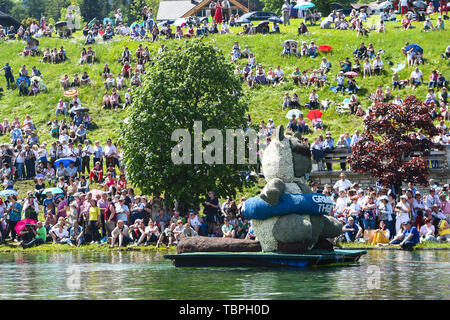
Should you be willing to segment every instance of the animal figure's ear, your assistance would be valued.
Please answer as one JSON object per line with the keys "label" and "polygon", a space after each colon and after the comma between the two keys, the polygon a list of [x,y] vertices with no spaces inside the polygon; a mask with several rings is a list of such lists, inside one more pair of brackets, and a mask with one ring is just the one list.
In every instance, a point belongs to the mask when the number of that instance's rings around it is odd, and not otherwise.
{"label": "animal figure's ear", "polygon": [[284,133],[284,129],[283,125],[281,125],[276,128],[276,138],[280,141],[281,141],[285,138]]}
{"label": "animal figure's ear", "polygon": [[295,138],[300,139],[302,138],[300,137],[302,137],[300,132],[297,131],[294,135]]}

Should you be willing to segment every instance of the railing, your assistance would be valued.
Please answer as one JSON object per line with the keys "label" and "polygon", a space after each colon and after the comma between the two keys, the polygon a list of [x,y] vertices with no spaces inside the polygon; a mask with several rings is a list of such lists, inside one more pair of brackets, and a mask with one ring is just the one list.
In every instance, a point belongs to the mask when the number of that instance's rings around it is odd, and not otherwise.
{"label": "railing", "polygon": [[[449,167],[448,161],[450,160],[450,145],[444,150],[433,149],[427,157],[422,158],[429,162],[430,169],[448,169]],[[347,162],[347,158],[350,154],[350,148],[346,147],[339,147],[326,154],[322,160],[323,163],[327,163],[332,164],[339,163],[339,164]],[[409,161],[411,157],[405,157],[404,160]],[[314,160],[313,163],[318,164]],[[419,155],[417,152],[417,156]]]}

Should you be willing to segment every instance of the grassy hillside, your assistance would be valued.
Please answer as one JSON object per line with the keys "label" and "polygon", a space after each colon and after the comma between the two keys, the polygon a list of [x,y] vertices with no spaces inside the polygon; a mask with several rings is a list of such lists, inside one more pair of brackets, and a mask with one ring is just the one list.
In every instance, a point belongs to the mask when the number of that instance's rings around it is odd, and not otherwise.
{"label": "grassy hillside", "polygon": [[[396,28],[400,23],[388,23],[386,34],[371,33],[368,38],[357,38],[354,31],[321,30],[319,26],[308,26],[311,34],[298,38],[296,31],[300,20],[291,20],[291,26],[281,26],[281,34],[271,35],[236,35],[242,28],[232,28],[232,34],[211,36],[205,40],[219,47],[225,53],[225,59],[229,59],[229,53],[234,42],[238,40],[241,47],[248,45],[255,54],[257,63],[261,63],[267,72],[269,67],[275,67],[279,64],[289,79],[292,72],[297,65],[301,69],[318,69],[321,61],[320,55],[316,58],[281,58],[282,41],[293,38],[299,42],[314,40],[317,45],[325,44],[333,46],[333,53],[326,56],[332,64],[332,70],[328,75],[331,85],[335,85],[334,76],[339,70],[339,61],[348,56],[353,63],[352,51],[363,41],[367,44],[373,43],[375,50],[384,49],[386,53],[382,57],[386,70],[385,74],[368,79],[356,78],[356,82],[361,89],[358,95],[365,109],[370,104],[369,93],[374,92],[378,84],[391,85],[392,72],[386,62],[391,61],[395,64],[407,62],[401,51],[405,41],[423,46],[426,64],[420,67],[427,83],[432,69],[438,69],[449,78],[450,68],[445,60],[440,57],[448,44],[448,31],[431,32],[421,33],[422,23],[414,23],[415,29],[404,31]],[[25,64],[30,72],[34,64],[41,70],[48,90],[35,97],[19,97],[18,90],[6,91],[0,102],[0,119],[7,118],[11,120],[17,115],[22,122],[26,114],[30,114],[35,122],[41,142],[52,141],[47,123],[55,118],[55,106],[64,93],[58,79],[67,72],[72,80],[74,72],[80,74],[86,70],[95,84],[90,87],[81,87],[80,98],[83,105],[88,107],[98,129],[88,132],[89,140],[100,140],[103,144],[109,136],[114,139],[118,137],[117,127],[125,117],[125,111],[102,110],[101,105],[104,89],[101,77],[101,72],[105,63],[109,65],[113,73],[117,74],[122,66],[115,61],[126,45],[134,53],[140,42],[131,41],[127,38],[116,37],[113,41],[105,43],[100,39],[93,47],[100,62],[93,65],[79,65],[78,61],[84,39],[78,32],[73,39],[63,40],[56,38],[40,39],[40,49],[59,47],[63,44],[70,60],[61,64],[43,64],[40,57],[23,57],[19,55],[24,46],[23,42],[14,41],[0,42],[0,65],[8,62],[13,66],[15,78],[21,65]],[[278,87],[263,86],[250,89],[243,83],[243,88],[249,99],[250,113],[255,123],[263,119],[273,118],[276,125],[288,123],[285,117],[286,110],[281,110],[282,98],[285,92],[297,92],[302,104],[307,101],[312,88],[300,88],[289,81]],[[335,138],[347,131],[351,133],[356,129],[362,129],[362,119],[349,115],[338,116],[333,107],[324,114],[323,119],[327,131],[331,131]],[[165,43],[169,48],[176,48],[183,45],[183,40],[164,40],[157,43],[142,42],[155,55],[161,43]],[[327,98],[340,102],[345,98],[335,94],[326,87],[318,91],[320,101]],[[401,97],[414,93],[421,99],[425,99],[427,87],[423,85],[414,92],[408,88],[400,91]],[[413,68],[405,68],[399,74],[402,79],[408,78]],[[5,78],[0,74],[0,85],[6,88]],[[9,136],[0,136],[0,142],[9,142]],[[243,66],[247,60],[240,60],[239,65]],[[372,24],[379,17],[371,17]],[[317,135],[313,133],[307,137],[311,138]],[[437,16],[433,16],[434,23]]]}

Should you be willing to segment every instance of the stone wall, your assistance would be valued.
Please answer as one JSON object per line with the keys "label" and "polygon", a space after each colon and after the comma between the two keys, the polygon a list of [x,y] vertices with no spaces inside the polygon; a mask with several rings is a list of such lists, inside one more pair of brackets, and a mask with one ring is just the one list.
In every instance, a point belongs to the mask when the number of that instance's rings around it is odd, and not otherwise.
{"label": "stone wall", "polygon": [[[319,184],[319,190],[322,190],[324,184],[328,184],[332,186],[340,179],[340,173],[343,171],[312,171],[310,175],[312,181],[317,181]],[[376,180],[369,175],[357,173],[354,173],[350,171],[345,171],[346,178],[353,183],[357,182],[359,186],[365,189],[370,186],[375,187],[376,185]],[[435,182],[438,186],[442,186],[445,184],[450,184],[450,169],[431,169],[429,179],[433,178]],[[416,188],[423,194],[423,193],[427,194],[428,193],[424,187],[415,185]]]}

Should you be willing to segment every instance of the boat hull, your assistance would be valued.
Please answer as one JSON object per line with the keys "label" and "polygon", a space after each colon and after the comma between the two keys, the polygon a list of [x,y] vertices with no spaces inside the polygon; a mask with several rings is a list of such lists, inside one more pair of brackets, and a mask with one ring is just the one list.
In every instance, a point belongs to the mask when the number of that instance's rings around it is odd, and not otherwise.
{"label": "boat hull", "polygon": [[332,251],[312,251],[305,254],[289,254],[275,253],[253,252],[237,252],[233,253],[227,252],[204,252],[173,254],[168,254],[163,257],[171,260],[176,267],[279,267],[302,268],[312,266],[327,265],[343,263],[350,263],[357,262],[361,256],[367,252],[363,250],[336,250]]}

